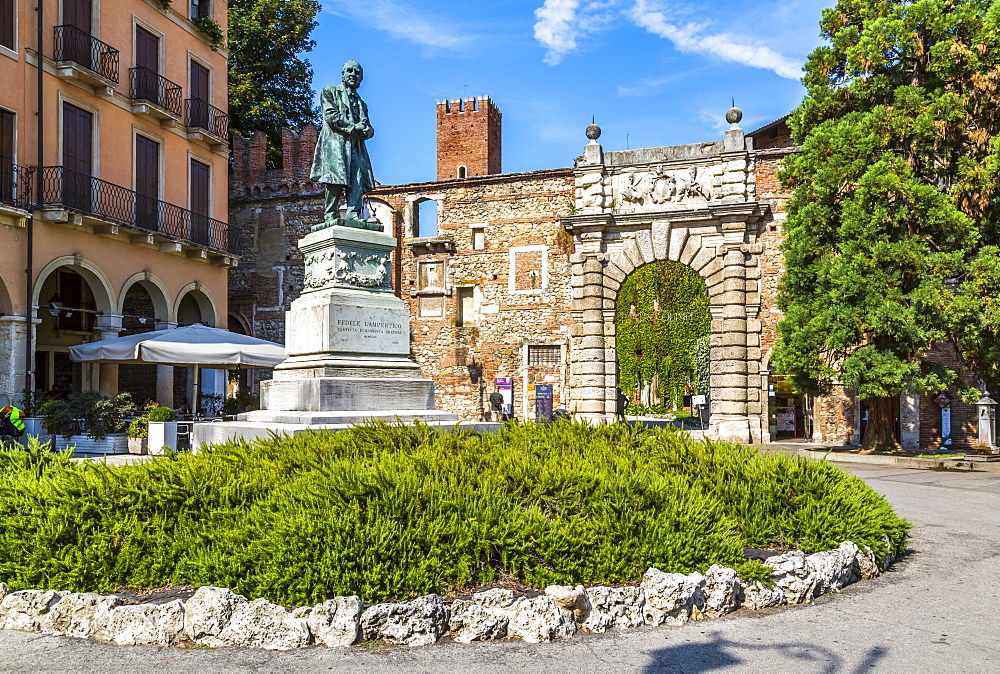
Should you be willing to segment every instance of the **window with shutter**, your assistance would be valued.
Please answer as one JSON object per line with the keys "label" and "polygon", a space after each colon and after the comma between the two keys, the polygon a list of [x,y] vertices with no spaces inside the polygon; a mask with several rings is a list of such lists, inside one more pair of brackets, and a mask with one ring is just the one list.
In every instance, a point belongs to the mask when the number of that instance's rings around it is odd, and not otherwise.
{"label": "window with shutter", "polygon": [[153,231],[158,231],[159,165],[159,156],[160,150],[159,143],[144,136],[137,135],[135,149],[136,154],[135,161],[136,221],[137,226]]}
{"label": "window with shutter", "polygon": [[190,208],[192,212],[191,221],[191,233],[192,241],[204,245],[209,244],[210,174],[210,167],[202,162],[192,159],[190,163]]}
{"label": "window with shutter", "polygon": [[0,45],[11,49],[15,49],[15,17],[16,5],[15,0],[0,0]]}
{"label": "window with shutter", "polygon": [[211,18],[211,11],[210,0],[190,0],[190,15],[191,19],[202,18]]}
{"label": "window with shutter", "polygon": [[136,68],[134,76],[132,97],[136,99],[144,99],[158,105],[164,104],[160,99],[158,75],[159,71],[159,37],[142,27],[137,25],[135,36],[135,62]]}
{"label": "window with shutter", "polygon": [[93,152],[93,114],[71,104],[63,102],[63,115],[62,162],[63,168],[63,202],[66,206],[87,212],[91,211],[92,195]]}
{"label": "window with shutter", "polygon": [[11,203],[14,195],[14,151],[15,117],[14,113],[4,110],[0,110],[0,203]]}

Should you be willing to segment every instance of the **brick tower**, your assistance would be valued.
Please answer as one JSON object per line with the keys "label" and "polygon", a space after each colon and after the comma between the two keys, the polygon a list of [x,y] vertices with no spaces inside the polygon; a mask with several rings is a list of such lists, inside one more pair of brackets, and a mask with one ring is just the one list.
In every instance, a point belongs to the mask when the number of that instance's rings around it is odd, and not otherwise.
{"label": "brick tower", "polygon": [[444,180],[501,173],[501,113],[488,96],[481,96],[437,101],[437,180]]}

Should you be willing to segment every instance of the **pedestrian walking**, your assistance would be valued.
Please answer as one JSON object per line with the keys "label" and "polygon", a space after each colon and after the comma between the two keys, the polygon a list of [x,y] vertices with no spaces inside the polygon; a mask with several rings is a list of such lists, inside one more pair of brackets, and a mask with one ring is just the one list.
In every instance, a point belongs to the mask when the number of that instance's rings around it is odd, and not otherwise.
{"label": "pedestrian walking", "polygon": [[625,412],[627,406],[630,402],[629,397],[625,395],[621,389],[617,387],[616,402],[616,416],[618,421],[626,421]]}

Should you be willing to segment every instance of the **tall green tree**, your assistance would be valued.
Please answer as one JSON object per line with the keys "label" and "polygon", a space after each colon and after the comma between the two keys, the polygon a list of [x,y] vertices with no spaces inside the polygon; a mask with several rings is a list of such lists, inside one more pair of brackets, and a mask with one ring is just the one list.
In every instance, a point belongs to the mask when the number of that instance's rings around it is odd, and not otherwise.
{"label": "tall green tree", "polygon": [[229,112],[232,129],[246,136],[260,130],[266,133],[273,147],[279,147],[282,127],[296,128],[317,119],[312,67],[301,55],[317,46],[310,36],[317,23],[316,16],[321,6],[319,0],[229,0]]}
{"label": "tall green tree", "polygon": [[[822,14],[821,33],[830,41],[810,55],[805,70],[806,97],[790,118],[793,135],[803,150],[788,159],[780,178],[794,190],[785,227],[786,270],[777,302],[785,313],[772,361],[804,392],[822,394],[838,382],[855,388],[858,398],[868,401],[870,419],[864,447],[895,446],[893,423],[901,393],[933,393],[956,381],[964,369],[995,376],[997,326],[1000,318],[997,247],[1000,108],[996,104],[1000,75],[997,21],[999,3],[980,0],[842,0]],[[957,369],[928,357],[928,350],[942,342],[951,343],[961,360]]]}

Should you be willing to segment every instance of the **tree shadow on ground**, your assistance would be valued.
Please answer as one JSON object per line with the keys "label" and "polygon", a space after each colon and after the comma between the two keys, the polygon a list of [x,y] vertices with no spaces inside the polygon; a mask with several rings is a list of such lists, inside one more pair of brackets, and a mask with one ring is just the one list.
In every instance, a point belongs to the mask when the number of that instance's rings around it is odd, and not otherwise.
{"label": "tree shadow on ground", "polygon": [[790,641],[775,643],[749,643],[728,639],[718,632],[704,635],[705,640],[655,650],[650,653],[652,661],[643,671],[647,674],[683,673],[692,674],[732,669],[762,671],[776,668],[780,671],[815,672],[825,674],[858,674],[872,670],[888,653],[888,646],[875,646],[858,655],[856,665],[848,661],[855,661],[852,653],[837,652],[826,646],[813,643]]}

